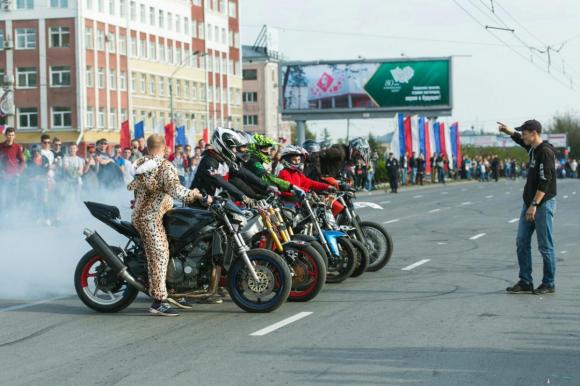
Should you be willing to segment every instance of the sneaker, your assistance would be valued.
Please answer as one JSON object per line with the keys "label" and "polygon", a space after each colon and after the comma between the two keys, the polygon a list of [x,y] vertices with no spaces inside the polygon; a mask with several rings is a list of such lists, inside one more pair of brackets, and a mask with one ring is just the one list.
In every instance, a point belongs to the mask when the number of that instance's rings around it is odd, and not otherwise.
{"label": "sneaker", "polygon": [[550,294],[555,293],[555,286],[553,285],[551,286],[543,283],[535,289],[534,293],[538,295],[546,294]]}
{"label": "sneaker", "polygon": [[520,280],[514,285],[510,287],[507,287],[506,290],[509,293],[533,293],[534,289],[532,284]]}
{"label": "sneaker", "polygon": [[176,307],[182,309],[192,309],[193,307],[192,305],[187,299],[183,298],[177,299],[169,298],[168,297],[167,302]]}
{"label": "sneaker", "polygon": [[154,301],[148,311],[152,314],[162,316],[179,316],[179,314],[174,310],[171,307],[167,302],[158,301]]}
{"label": "sneaker", "polygon": [[230,297],[229,293],[226,288],[222,287],[219,287],[217,291],[217,295],[218,295],[224,299],[230,299]]}

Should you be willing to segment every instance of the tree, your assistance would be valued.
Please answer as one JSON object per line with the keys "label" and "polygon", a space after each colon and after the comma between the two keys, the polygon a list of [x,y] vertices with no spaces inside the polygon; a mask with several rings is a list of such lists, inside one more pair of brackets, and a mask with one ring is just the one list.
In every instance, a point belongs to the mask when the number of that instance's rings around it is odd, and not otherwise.
{"label": "tree", "polygon": [[[308,128],[308,124],[306,122],[305,125],[305,140],[316,140],[316,134]],[[291,132],[291,143],[293,144],[302,145],[297,143],[297,125],[292,125]]]}
{"label": "tree", "polygon": [[569,112],[568,113],[556,114],[553,119],[553,123],[548,128],[548,133],[567,133],[567,143],[571,150],[569,156],[571,158],[580,158],[580,118]]}
{"label": "tree", "polygon": [[368,138],[368,142],[371,150],[371,153],[376,151],[379,154],[381,154],[381,148],[380,144],[377,139],[373,134],[369,132]]}
{"label": "tree", "polygon": [[331,138],[328,128],[324,128],[323,133],[323,138],[322,140],[326,142],[326,141],[330,141]]}

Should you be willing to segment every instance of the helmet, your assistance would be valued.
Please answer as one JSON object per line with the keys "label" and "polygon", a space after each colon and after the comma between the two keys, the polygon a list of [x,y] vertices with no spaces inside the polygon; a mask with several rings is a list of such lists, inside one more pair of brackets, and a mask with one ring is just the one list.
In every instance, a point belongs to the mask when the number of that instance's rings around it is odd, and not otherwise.
{"label": "helmet", "polygon": [[302,144],[302,148],[303,148],[309,153],[313,153],[320,152],[321,148],[320,144],[317,142],[313,140],[307,140]]}
{"label": "helmet", "polygon": [[240,143],[237,147],[236,158],[244,162],[246,162],[249,158],[250,154],[248,150],[246,148],[246,151],[242,152],[240,148],[245,147],[247,148],[250,144],[252,140],[252,136],[248,133],[243,131],[238,130],[234,130],[238,135]]}
{"label": "helmet", "polygon": [[263,163],[269,163],[271,162],[269,154],[264,153],[262,150],[263,149],[269,148],[277,145],[277,143],[272,139],[268,137],[261,134],[254,134],[250,143],[249,148],[251,153],[259,159]]}
{"label": "helmet", "polygon": [[[287,145],[280,151],[281,162],[284,166],[290,169],[300,171],[304,170],[304,163],[305,157],[307,153],[304,149],[298,146],[292,145]],[[301,162],[297,165],[290,162],[290,157],[298,155],[301,157]]]}
{"label": "helmet", "polygon": [[322,140],[324,141],[320,142],[321,150],[327,149],[327,148],[331,147],[332,144],[331,144],[330,140]]}
{"label": "helmet", "polygon": [[351,140],[348,145],[349,154],[349,158],[352,162],[358,158],[362,159],[366,164],[369,160],[370,146],[366,138],[358,137]]}
{"label": "helmet", "polygon": [[236,148],[242,145],[242,142],[239,134],[234,131],[235,130],[224,128],[219,127],[215,129],[210,142],[212,146],[215,150],[225,161],[232,162],[236,161],[236,154],[232,149]]}

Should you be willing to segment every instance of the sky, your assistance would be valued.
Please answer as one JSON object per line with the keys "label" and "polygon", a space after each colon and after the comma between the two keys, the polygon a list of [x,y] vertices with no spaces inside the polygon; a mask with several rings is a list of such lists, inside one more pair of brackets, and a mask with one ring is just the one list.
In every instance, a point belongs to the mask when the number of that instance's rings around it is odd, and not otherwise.
{"label": "sky", "polygon": [[[453,56],[453,115],[442,120],[449,122],[458,121],[462,130],[472,127],[486,131],[497,131],[496,120],[515,126],[532,117],[549,126],[552,117],[558,113],[578,113],[580,95],[580,0],[358,0],[344,1],[322,0],[241,0],[241,37],[243,44],[253,44],[263,24],[278,29],[280,51],[286,60],[299,60],[420,57]],[[394,128],[394,119],[350,120],[350,133],[382,135]],[[308,126],[320,136],[326,127],[334,139],[346,136],[346,120],[308,121]],[[514,32],[499,30],[486,30],[485,26],[512,28]],[[550,66],[546,51],[550,46]]]}

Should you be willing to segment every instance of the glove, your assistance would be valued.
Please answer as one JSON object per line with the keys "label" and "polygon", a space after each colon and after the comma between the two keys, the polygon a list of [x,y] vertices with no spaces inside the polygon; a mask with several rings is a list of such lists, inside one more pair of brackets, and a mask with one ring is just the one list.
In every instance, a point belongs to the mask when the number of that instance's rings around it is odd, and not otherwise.
{"label": "glove", "polygon": [[334,193],[338,190],[335,187],[330,185],[326,190],[331,193]]}
{"label": "glove", "polygon": [[292,193],[293,191],[294,195],[301,199],[305,198],[306,194],[304,190],[296,186],[293,186],[292,189]]}
{"label": "glove", "polygon": [[352,192],[356,191],[350,185],[346,183],[341,183],[339,187],[341,191]]}
{"label": "glove", "polygon": [[271,185],[267,187],[267,191],[271,193],[278,194],[279,192],[279,191],[278,187]]}
{"label": "glove", "polygon": [[249,205],[252,201],[253,200],[249,197],[244,195],[242,198],[242,201],[247,205]]}

